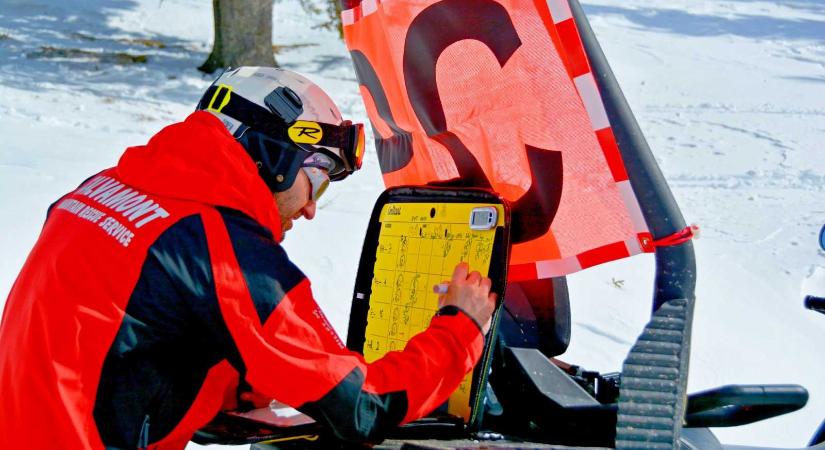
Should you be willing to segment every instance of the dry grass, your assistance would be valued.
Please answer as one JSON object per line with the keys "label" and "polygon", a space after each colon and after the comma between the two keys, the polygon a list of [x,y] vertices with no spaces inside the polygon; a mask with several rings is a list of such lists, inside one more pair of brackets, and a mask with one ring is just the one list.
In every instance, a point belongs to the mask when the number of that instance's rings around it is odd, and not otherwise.
{"label": "dry grass", "polygon": [[158,40],[152,39],[123,39],[119,41],[128,44],[139,45],[150,48],[163,49],[167,47],[166,44]]}
{"label": "dry grass", "polygon": [[86,60],[94,62],[124,65],[135,64],[144,64],[148,62],[148,56],[140,54],[132,54],[124,52],[101,52],[85,50],[73,48],[64,48],[48,46],[43,46],[37,51],[28,53],[26,56],[34,59],[65,59]]}
{"label": "dry grass", "polygon": [[99,41],[107,41],[116,42],[129,45],[136,45],[146,47],[148,48],[163,49],[167,47],[167,45],[161,41],[154,39],[134,39],[128,38],[118,39],[100,38],[92,35],[76,32],[71,35],[75,39],[94,42]]}
{"label": "dry grass", "polygon": [[277,55],[284,51],[299,49],[309,47],[313,47],[318,46],[318,44],[312,43],[305,43],[301,44],[282,45],[274,44],[272,46],[273,53]]}

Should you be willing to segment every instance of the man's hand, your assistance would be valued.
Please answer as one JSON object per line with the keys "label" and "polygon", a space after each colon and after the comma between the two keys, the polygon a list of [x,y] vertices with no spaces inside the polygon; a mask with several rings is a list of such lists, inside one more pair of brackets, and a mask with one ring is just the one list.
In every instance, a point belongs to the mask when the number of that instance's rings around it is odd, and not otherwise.
{"label": "man's hand", "polygon": [[481,326],[482,332],[485,336],[491,326],[491,317],[494,310],[497,296],[495,293],[490,293],[491,281],[488,277],[482,277],[478,271],[469,272],[469,265],[465,262],[461,262],[456,266],[446,293],[439,296],[439,308],[452,305],[460,309]]}

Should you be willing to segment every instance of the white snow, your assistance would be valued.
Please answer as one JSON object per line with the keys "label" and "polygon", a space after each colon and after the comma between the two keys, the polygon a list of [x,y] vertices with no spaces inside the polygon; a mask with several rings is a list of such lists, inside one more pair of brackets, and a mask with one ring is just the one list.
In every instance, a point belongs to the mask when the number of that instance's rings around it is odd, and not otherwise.
{"label": "white snow", "polygon": [[[686,218],[702,226],[702,237],[695,242],[699,275],[690,380],[691,392],[731,383],[799,383],[811,391],[809,405],[799,412],[745,427],[715,430],[723,442],[793,447],[805,445],[825,415],[825,363],[819,345],[825,341],[825,317],[802,309],[802,295],[825,291],[825,252],[818,250],[817,234],[825,219],[825,159],[821,155],[825,138],[825,4],[820,0],[586,0],[585,10]],[[1,305],[39,232],[48,204],[92,174],[115,163],[125,146],[141,144],[162,127],[186,117],[211,79],[194,70],[208,55],[212,37],[211,3],[198,0],[0,0],[0,267]],[[351,289],[366,223],[374,200],[383,189],[375,153],[368,153],[364,170],[346,182],[334,185],[322,202],[316,220],[296,224],[285,244],[292,257],[310,278],[316,295],[338,332],[345,335]],[[561,359],[598,370],[615,371],[649,315],[653,268],[652,257],[640,256],[570,276],[573,311],[573,345]],[[273,43],[287,46],[277,57],[282,66],[310,75],[336,99],[346,117],[367,121],[345,46],[334,33],[313,28],[319,18],[308,17],[297,0],[276,1]],[[117,52],[149,55],[147,64],[122,65],[111,62]],[[55,47],[79,49],[97,53],[37,57]],[[147,47],[136,40],[151,39],[165,43],[164,48]]]}

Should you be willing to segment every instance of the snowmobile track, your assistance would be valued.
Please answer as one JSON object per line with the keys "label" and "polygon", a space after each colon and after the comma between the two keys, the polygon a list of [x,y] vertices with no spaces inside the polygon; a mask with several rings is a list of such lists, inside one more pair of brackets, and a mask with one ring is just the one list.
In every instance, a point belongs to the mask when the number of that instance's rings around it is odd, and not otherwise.
{"label": "snowmobile track", "polygon": [[678,449],[684,414],[692,316],[692,302],[684,299],[674,299],[663,304],[653,316],[632,348],[624,364],[619,398],[616,449]]}

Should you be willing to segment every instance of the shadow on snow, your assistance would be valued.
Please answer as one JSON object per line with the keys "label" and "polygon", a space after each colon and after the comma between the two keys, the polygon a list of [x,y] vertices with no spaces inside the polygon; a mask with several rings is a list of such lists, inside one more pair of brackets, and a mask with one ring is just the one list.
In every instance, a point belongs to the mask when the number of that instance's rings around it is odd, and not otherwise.
{"label": "shadow on snow", "polygon": [[195,43],[168,35],[132,33],[108,25],[110,15],[119,11],[131,10],[139,6],[135,0],[98,0],[79,2],[67,2],[59,0],[32,1],[20,0],[0,0],[0,72],[6,86],[37,92],[59,85],[117,100],[167,101],[195,103],[201,91],[182,88],[180,84],[168,82],[184,76],[200,76],[196,69],[207,57],[207,53]]}
{"label": "shadow on snow", "polygon": [[[811,13],[824,15],[821,20],[788,18],[748,15],[738,15],[734,17],[725,17],[695,14],[686,11],[648,8],[637,9],[613,6],[585,5],[584,9],[588,15],[620,15],[644,28],[660,30],[691,36],[710,36],[733,35],[751,38],[779,38],[783,39],[825,41],[825,5],[820,1],[786,0],[781,5]],[[741,2],[747,2],[755,0],[737,0]]]}

